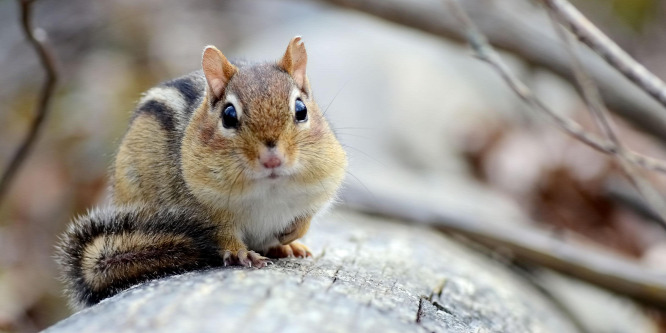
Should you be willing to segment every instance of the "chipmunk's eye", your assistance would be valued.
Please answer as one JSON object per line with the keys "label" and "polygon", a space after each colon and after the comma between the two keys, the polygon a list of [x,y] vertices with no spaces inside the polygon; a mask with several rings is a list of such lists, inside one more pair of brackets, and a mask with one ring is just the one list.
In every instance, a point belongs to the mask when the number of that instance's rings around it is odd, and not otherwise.
{"label": "chipmunk's eye", "polygon": [[233,105],[229,104],[224,109],[222,113],[222,122],[224,127],[227,128],[238,128],[239,124],[235,107]]}
{"label": "chipmunk's eye", "polygon": [[307,116],[307,109],[303,101],[299,98],[297,98],[295,102],[295,116],[296,122],[303,122],[307,121],[308,117]]}

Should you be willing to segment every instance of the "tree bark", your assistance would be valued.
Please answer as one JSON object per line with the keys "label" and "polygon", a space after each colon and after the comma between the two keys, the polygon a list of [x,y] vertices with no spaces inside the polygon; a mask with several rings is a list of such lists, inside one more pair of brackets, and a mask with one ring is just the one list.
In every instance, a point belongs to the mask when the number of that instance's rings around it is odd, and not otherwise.
{"label": "tree bark", "polygon": [[139,285],[76,314],[49,328],[46,332],[173,332],[180,331],[203,332],[274,332],[278,331],[303,332],[578,332],[576,328],[567,317],[530,283],[499,264],[477,254],[429,228],[405,225],[344,211],[335,211],[315,224],[305,241],[313,249],[314,258],[277,260],[275,264],[263,269],[222,268],[176,276]]}

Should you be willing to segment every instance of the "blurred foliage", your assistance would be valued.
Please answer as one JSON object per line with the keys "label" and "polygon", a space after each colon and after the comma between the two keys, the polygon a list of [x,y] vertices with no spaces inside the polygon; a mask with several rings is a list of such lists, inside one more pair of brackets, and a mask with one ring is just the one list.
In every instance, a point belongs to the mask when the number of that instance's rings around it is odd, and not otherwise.
{"label": "blurred foliage", "polygon": [[656,18],[655,12],[657,9],[658,0],[613,0],[613,7],[614,11],[619,18],[630,26],[637,30],[641,30],[646,23]]}
{"label": "blurred foliage", "polygon": [[592,3],[600,8],[608,8],[612,9],[612,14],[617,18],[617,22],[626,26],[637,32],[641,32],[645,26],[657,18],[656,12],[658,9],[660,0],[579,0],[573,2],[585,2]]}
{"label": "blurred foliage", "polygon": [[657,8],[658,0],[612,0],[612,8],[619,19],[634,29],[639,31],[650,21],[656,18],[655,12]]}

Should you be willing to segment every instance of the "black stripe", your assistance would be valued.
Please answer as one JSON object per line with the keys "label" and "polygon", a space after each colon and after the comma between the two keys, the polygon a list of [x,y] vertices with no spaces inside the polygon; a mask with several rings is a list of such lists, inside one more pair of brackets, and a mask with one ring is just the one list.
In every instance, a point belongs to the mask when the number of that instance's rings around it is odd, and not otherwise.
{"label": "black stripe", "polygon": [[189,78],[180,78],[175,80],[170,81],[164,84],[165,86],[170,87],[176,88],[181,94],[186,101],[188,107],[187,107],[186,111],[190,111],[194,108],[192,106],[196,103],[199,98],[201,94],[201,91],[195,82],[194,82]]}
{"label": "black stripe", "polygon": [[174,117],[173,119],[174,111],[167,106],[163,103],[153,100],[151,100],[141,105],[136,111],[134,118],[138,117],[141,114],[149,114],[155,117],[158,121],[163,129],[169,132],[173,132],[175,130]]}
{"label": "black stripe", "polygon": [[[161,209],[154,213],[150,211],[143,211],[147,207],[109,207],[94,211],[74,221],[67,231],[63,235],[58,247],[57,258],[71,296],[78,304],[89,306],[141,282],[157,278],[200,269],[222,266],[223,262],[219,254],[220,249],[216,239],[217,225],[210,222],[207,218],[199,216],[194,210]],[[164,250],[155,254],[160,266],[154,271],[144,271],[137,275],[124,276],[120,273],[128,266],[123,263],[112,260],[94,262],[96,268],[103,268],[101,273],[97,269],[83,268],[82,263],[87,248],[99,237],[107,238],[122,234],[135,235],[141,238],[157,240],[174,235],[179,236],[188,241],[186,246],[173,247],[167,246],[157,250]],[[122,257],[133,262],[141,261],[140,252],[122,252],[111,242],[104,242],[103,248],[96,254],[101,258],[110,259]],[[117,278],[109,281],[108,287],[99,291],[85,279],[86,270],[95,275],[104,274],[104,270],[116,273],[109,276]],[[178,258],[189,258],[186,262]]]}

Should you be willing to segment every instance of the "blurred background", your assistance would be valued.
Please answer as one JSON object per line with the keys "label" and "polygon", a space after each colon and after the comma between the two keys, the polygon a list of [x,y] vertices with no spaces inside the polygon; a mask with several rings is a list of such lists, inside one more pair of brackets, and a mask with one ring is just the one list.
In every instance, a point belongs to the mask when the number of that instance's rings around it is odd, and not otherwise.
{"label": "blurred background", "polygon": [[[487,65],[473,58],[466,45],[341,6],[326,1],[266,0],[239,1],[117,0],[94,1],[72,0],[67,1],[41,0],[34,4],[34,24],[46,31],[58,62],[59,80],[52,107],[38,141],[0,205],[0,332],[30,332],[40,330],[69,315],[53,259],[54,243],[71,218],[106,200],[108,169],[132,111],[142,92],[159,82],[199,69],[203,46],[213,43],[228,56],[260,61],[279,59],[292,36],[302,35],[308,52],[308,72],[315,96],[351,158],[342,204],[348,193],[358,191],[371,194],[386,191],[439,206],[453,216],[474,216],[492,223],[537,225],[561,237],[618,253],[666,274],[666,233],[633,190],[616,164],[609,158],[568,137],[544,117],[527,108]],[[0,170],[6,166],[32,120],[37,95],[43,79],[43,70],[20,28],[18,1],[0,1]],[[660,77],[666,77],[666,2],[655,0],[579,0],[574,3],[631,54]],[[572,83],[518,52],[504,54],[512,69],[552,108],[596,131]],[[627,113],[615,119],[620,137],[633,149],[665,160],[664,137],[658,137],[660,122],[641,121],[641,115]],[[554,42],[551,25],[536,24],[545,18],[537,3],[526,0],[468,1],[491,13],[500,8],[519,8],[525,32],[549,31],[533,42],[546,44]],[[666,331],[659,312],[641,308],[642,319],[654,323],[655,330]],[[664,192],[663,176],[650,172],[641,172],[648,181]],[[445,6],[440,1],[403,1],[409,7]],[[524,37],[497,30],[516,39]]]}

